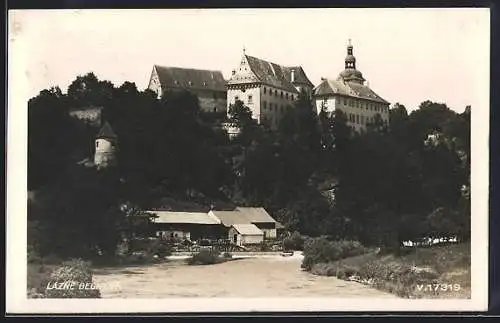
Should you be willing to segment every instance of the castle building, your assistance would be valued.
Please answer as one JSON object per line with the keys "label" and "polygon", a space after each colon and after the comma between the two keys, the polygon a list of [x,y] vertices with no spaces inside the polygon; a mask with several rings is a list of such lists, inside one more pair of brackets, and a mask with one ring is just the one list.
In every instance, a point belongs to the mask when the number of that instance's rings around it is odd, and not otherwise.
{"label": "castle building", "polygon": [[301,66],[297,66],[287,67],[261,59],[247,55],[244,52],[238,68],[233,71],[227,85],[227,106],[233,104],[238,100],[242,101],[252,112],[252,116],[260,124],[268,124],[273,130],[277,127],[280,119],[284,116],[286,110],[291,108],[294,102],[298,97],[299,93],[303,90],[310,96],[312,96],[313,85],[308,78]]}
{"label": "castle building", "polygon": [[342,111],[347,117],[348,124],[353,130],[358,131],[365,130],[367,125],[373,123],[377,115],[379,115],[383,123],[387,124],[389,121],[389,103],[377,94],[367,85],[365,85],[365,80],[361,72],[356,69],[356,59],[353,54],[353,47],[350,40],[347,49],[347,55],[345,59],[345,68],[335,80],[323,78],[321,83],[314,88],[313,97],[318,114],[323,110],[329,113],[336,111]]}
{"label": "castle building", "polygon": [[206,112],[226,112],[226,82],[221,71],[216,71],[171,67],[167,67],[154,65],[150,78],[148,88],[156,93],[159,99],[166,91],[186,90],[196,95],[199,100],[200,108]]}
{"label": "castle building", "polygon": [[118,138],[107,121],[106,121],[100,130],[96,137],[95,141],[95,145],[94,164],[98,169],[107,167],[112,166],[116,164],[116,154],[117,148]]}

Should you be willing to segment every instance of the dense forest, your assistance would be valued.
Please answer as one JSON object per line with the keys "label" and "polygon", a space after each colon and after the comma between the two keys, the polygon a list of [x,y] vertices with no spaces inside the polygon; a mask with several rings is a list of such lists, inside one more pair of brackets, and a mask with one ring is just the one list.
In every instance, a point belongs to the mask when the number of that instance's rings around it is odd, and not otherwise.
{"label": "dense forest", "polygon": [[[283,118],[276,132],[254,122],[248,107],[239,101],[230,107],[229,116],[205,113],[200,110],[197,97],[187,92],[168,92],[160,101],[150,90],[138,91],[134,83],[126,82],[119,87],[90,73],[75,79],[64,94],[56,87],[42,91],[28,102],[28,187],[37,197],[28,203],[28,245],[38,253],[90,257],[97,248],[108,254],[114,253],[122,232],[130,226],[130,215],[154,207],[162,207],[166,200],[190,201],[205,205],[238,205],[263,206],[289,230],[312,236],[326,235],[338,239],[358,240],[367,245],[394,246],[405,240],[431,236],[456,236],[461,240],[469,239],[470,233],[470,107],[458,114],[442,103],[424,101],[409,113],[405,106],[397,103],[390,108],[390,121],[387,126],[378,119],[361,134],[353,133],[347,125],[345,116],[340,111],[331,116],[323,112],[318,115],[307,97],[303,93]],[[99,129],[69,115],[69,108],[83,108],[89,106],[103,106],[102,119],[109,122],[118,137],[118,167],[98,171],[81,163],[85,158],[92,158],[95,136]],[[231,122],[241,129],[237,137],[230,139],[220,122]]]}

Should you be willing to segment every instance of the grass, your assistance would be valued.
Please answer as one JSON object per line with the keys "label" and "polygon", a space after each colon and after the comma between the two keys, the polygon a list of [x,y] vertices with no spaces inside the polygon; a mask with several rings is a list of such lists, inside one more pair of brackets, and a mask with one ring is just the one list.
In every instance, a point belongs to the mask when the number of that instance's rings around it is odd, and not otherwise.
{"label": "grass", "polygon": [[398,256],[392,254],[382,255],[371,253],[347,258],[333,262],[314,264],[310,271],[314,274],[328,276],[335,276],[341,279],[353,280],[368,284],[378,289],[390,292],[405,298],[470,298],[471,293],[470,258],[470,242],[452,245],[418,248],[405,250],[405,254]]}

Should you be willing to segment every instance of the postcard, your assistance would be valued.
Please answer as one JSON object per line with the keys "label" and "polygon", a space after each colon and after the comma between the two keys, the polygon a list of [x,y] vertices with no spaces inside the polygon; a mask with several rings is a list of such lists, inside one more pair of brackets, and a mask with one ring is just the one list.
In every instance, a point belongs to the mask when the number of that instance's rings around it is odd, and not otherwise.
{"label": "postcard", "polygon": [[115,313],[391,311],[483,311],[488,305],[488,216],[490,28],[489,9],[479,8],[372,8],[290,9],[10,10],[9,17],[7,172],[7,313]]}

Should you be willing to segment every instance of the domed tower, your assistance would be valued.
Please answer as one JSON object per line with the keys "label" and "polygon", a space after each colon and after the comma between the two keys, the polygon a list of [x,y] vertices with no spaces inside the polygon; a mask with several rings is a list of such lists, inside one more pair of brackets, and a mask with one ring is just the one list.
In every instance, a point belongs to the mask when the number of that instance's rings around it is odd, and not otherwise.
{"label": "domed tower", "polygon": [[106,121],[100,130],[96,137],[95,144],[95,148],[94,163],[98,169],[108,167],[116,164],[116,153],[118,140],[117,136],[112,129],[109,123]]}
{"label": "domed tower", "polygon": [[340,73],[339,78],[347,82],[353,82],[361,84],[364,84],[365,79],[363,77],[361,72],[356,69],[356,60],[353,54],[353,47],[349,38],[349,42],[347,48],[347,55],[345,59],[345,69]]}

